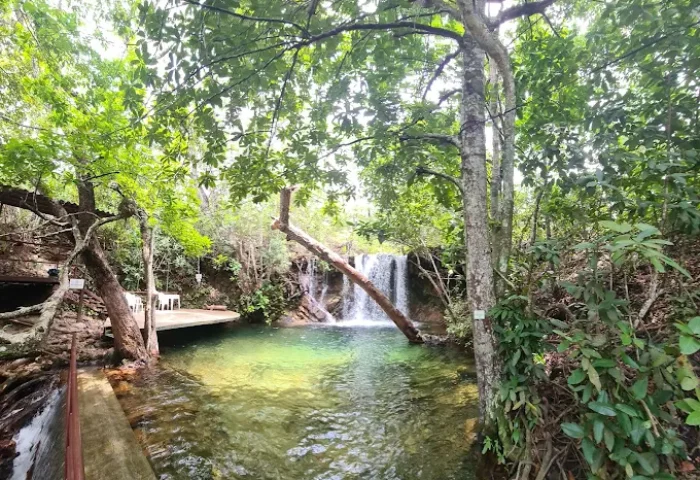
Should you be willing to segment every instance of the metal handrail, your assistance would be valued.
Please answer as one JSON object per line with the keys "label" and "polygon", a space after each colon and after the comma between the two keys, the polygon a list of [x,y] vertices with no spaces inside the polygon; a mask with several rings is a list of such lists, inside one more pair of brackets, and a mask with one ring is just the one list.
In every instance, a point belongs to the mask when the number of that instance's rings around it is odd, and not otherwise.
{"label": "metal handrail", "polygon": [[77,379],[77,347],[76,336],[75,332],[72,336],[69,373],[67,385],[66,412],[65,422],[66,426],[65,472],[64,480],[84,480],[84,473],[81,438],[79,413]]}

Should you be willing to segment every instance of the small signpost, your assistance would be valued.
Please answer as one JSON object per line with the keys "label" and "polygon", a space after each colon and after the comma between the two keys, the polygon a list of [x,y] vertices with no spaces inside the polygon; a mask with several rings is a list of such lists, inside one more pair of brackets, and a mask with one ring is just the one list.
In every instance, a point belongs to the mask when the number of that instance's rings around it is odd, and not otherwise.
{"label": "small signpost", "polygon": [[74,290],[80,290],[79,297],[77,316],[77,323],[80,323],[82,320],[82,314],[84,299],[84,292],[85,280],[80,278],[69,278],[69,289]]}

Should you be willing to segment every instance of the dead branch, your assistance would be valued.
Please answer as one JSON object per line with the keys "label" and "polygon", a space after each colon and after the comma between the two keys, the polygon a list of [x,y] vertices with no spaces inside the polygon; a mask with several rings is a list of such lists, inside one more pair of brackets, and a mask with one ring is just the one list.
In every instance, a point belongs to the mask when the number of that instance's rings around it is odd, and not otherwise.
{"label": "dead branch", "polygon": [[653,304],[664,291],[658,288],[658,272],[654,271],[651,277],[648,296],[641,308],[634,323],[634,327],[637,328],[647,315]]}
{"label": "dead branch", "polygon": [[384,311],[411,343],[423,343],[422,336],[409,319],[399,310],[393,304],[366,276],[352,266],[337,254],[298,228],[289,223],[289,208],[292,190],[287,187],[281,190],[280,207],[280,217],[273,222],[271,229],[279,230],[286,234],[288,239],[296,242],[314,254],[346,275],[352,281],[363,289]]}

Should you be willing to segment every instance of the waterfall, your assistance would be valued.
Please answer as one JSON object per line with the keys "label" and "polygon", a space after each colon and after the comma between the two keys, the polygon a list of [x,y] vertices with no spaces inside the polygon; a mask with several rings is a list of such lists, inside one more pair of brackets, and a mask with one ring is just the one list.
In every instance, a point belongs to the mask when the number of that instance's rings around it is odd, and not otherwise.
{"label": "waterfall", "polygon": [[[359,255],[355,257],[355,268],[368,277],[373,284],[387,296],[404,315],[408,315],[407,266],[407,256],[381,254],[379,255]],[[390,320],[382,309],[369,296],[362,288],[357,285],[350,283],[348,279],[344,278],[343,301],[343,317],[345,321],[362,322],[385,322]]]}
{"label": "waterfall", "polygon": [[326,322],[332,323],[336,322],[334,318],[325,308],[325,296],[328,288],[327,279],[327,275],[323,274],[323,280],[320,293],[319,295],[317,264],[316,257],[311,257],[308,261],[304,270],[299,277],[301,284],[313,306],[321,312],[326,318]]}

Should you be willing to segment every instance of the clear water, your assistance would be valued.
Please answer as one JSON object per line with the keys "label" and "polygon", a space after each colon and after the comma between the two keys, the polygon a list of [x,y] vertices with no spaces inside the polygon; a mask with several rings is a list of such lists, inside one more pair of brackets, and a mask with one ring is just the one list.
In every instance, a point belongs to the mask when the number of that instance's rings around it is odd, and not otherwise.
{"label": "clear water", "polygon": [[440,480],[473,478],[474,454],[467,449],[468,426],[476,415],[476,387],[464,353],[446,348],[410,345],[395,328],[347,328],[329,326],[301,328],[237,327],[186,338],[169,339],[171,346],[163,348],[161,366],[138,380],[127,390],[116,388],[124,408],[160,479],[253,479],[316,480],[365,479]]}

